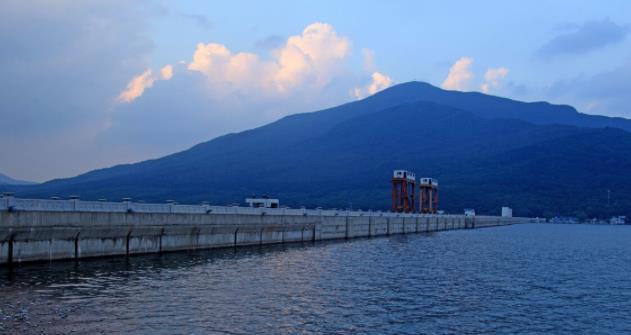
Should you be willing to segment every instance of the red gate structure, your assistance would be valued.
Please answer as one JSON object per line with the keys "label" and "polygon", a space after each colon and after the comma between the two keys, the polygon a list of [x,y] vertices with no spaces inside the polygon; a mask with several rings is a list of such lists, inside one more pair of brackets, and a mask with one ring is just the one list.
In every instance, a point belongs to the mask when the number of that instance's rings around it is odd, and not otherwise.
{"label": "red gate structure", "polygon": [[416,182],[415,175],[413,172],[405,170],[394,170],[392,181],[392,212],[400,212],[411,213],[415,211],[415,196]]}
{"label": "red gate structure", "polygon": [[419,208],[421,213],[435,214],[438,209],[438,184],[437,180],[433,178],[429,178],[425,177],[420,179],[419,184]]}

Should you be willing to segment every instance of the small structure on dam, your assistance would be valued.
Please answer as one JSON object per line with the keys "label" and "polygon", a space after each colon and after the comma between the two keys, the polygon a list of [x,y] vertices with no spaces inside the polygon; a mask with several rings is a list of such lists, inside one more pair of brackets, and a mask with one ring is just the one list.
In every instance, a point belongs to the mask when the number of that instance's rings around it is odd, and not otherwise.
{"label": "small structure on dam", "polygon": [[268,196],[264,196],[260,198],[257,198],[254,194],[252,197],[248,198],[245,199],[245,202],[250,206],[248,207],[261,208],[279,208],[279,199],[269,198]]}

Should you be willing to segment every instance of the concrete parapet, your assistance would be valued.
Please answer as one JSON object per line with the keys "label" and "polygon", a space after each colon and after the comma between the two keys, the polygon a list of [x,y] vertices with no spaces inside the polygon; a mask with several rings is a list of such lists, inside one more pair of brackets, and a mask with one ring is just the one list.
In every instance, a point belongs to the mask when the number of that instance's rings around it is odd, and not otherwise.
{"label": "concrete parapet", "polygon": [[[251,213],[206,210],[193,213],[191,207],[185,211],[170,209],[169,213],[130,211],[82,211],[8,210],[0,211],[0,264],[134,254],[253,245],[382,236],[393,234],[427,232],[451,229],[476,228],[526,222],[527,218],[509,218],[478,216],[470,219],[463,216],[443,215],[402,215],[390,213],[386,215],[376,212],[343,211],[344,215],[314,215],[324,210],[302,210],[302,216],[292,212],[288,216],[269,213],[255,215]],[[7,199],[0,199],[8,206]],[[96,208],[98,203],[90,205]],[[46,202],[37,205],[45,206]]]}

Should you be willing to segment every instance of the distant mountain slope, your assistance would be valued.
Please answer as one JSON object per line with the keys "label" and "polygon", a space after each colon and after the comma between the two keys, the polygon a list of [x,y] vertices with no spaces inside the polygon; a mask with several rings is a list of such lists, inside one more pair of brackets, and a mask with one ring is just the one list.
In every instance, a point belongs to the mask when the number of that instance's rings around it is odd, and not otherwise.
{"label": "distant mountain slope", "polygon": [[[574,214],[588,216],[626,213],[631,207],[631,186],[629,173],[631,146],[631,133],[619,129],[599,128],[604,124],[615,124],[617,128],[630,130],[629,120],[595,117],[577,113],[573,108],[542,103],[525,103],[481,94],[445,91],[423,83],[409,83],[396,86],[363,100],[317,112],[293,115],[262,127],[236,134],[226,135],[164,158],[89,172],[74,178],[53,181],[32,187],[13,187],[22,196],[39,196],[79,194],[84,198],[113,198],[131,197],[152,201],[175,199],[182,202],[210,201],[221,204],[239,202],[247,195],[267,193],[279,196],[285,204],[336,207],[388,208],[391,171],[396,168],[409,168],[421,175],[437,177],[441,183],[441,207],[457,213],[465,207],[475,207],[479,212],[496,213],[501,205],[513,205],[517,215]],[[611,189],[616,199],[603,209],[603,190]]]}
{"label": "distant mountain slope", "polygon": [[20,180],[14,179],[4,174],[0,173],[0,185],[25,185],[36,184],[33,182]]}
{"label": "distant mountain slope", "polygon": [[71,179],[54,182],[73,183],[106,179],[148,169],[169,169],[185,165],[189,162],[204,160],[208,157],[229,156],[234,153],[258,155],[273,152],[285,146],[299,143],[322,134],[344,121],[364,114],[368,114],[399,105],[422,101],[431,102],[464,110],[485,118],[512,118],[538,124],[557,124],[596,128],[613,127],[631,131],[631,120],[581,114],[569,106],[554,105],[546,103],[527,103],[471,92],[446,91],[423,82],[409,82],[392,87],[362,100],[315,112],[290,115],[267,125],[235,134],[229,134],[197,145],[190,149],[156,160],[151,160],[135,164],[122,165],[111,168],[96,170]]}
{"label": "distant mountain slope", "polygon": [[[463,173],[448,186],[455,188],[449,192],[455,194],[475,188],[484,193],[485,203],[477,206],[497,207],[502,203],[508,203],[528,213],[548,216],[569,214],[586,218],[601,215],[605,217],[615,214],[631,215],[631,138],[631,134],[617,129],[607,128],[603,129],[584,130],[571,135],[551,139],[489,157],[472,163]],[[454,176],[458,171],[452,170],[447,173]],[[611,196],[608,201],[608,190]]]}
{"label": "distant mountain slope", "polygon": [[599,128],[607,127],[618,128],[631,131],[631,120],[623,118],[608,117],[597,115],[582,114],[576,111],[573,107],[565,105],[556,105],[545,102],[537,102],[527,103],[500,97],[492,96],[476,92],[446,91],[425,83],[415,82],[408,82],[387,90],[383,91],[381,99],[390,100],[407,99],[412,96],[417,101],[428,101],[469,111],[479,116],[487,118],[513,118],[541,125],[556,124],[570,125],[582,127]]}

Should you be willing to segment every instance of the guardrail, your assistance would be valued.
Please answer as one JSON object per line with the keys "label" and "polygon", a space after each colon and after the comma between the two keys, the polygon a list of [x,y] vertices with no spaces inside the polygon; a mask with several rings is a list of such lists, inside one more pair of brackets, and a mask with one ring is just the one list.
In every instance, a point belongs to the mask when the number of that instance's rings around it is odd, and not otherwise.
{"label": "guardrail", "polygon": [[[5,194],[0,199],[0,211],[52,211],[75,212],[103,212],[126,213],[169,213],[192,214],[231,214],[254,215],[276,215],[299,216],[340,216],[357,217],[361,216],[402,217],[416,217],[439,216],[430,214],[404,213],[399,213],[380,211],[347,210],[325,209],[287,208],[257,208],[237,206],[216,206],[205,204],[197,205],[170,203],[163,204],[134,202],[130,200],[125,200],[121,202],[95,201],[85,201],[77,198],[65,199],[24,199]],[[445,214],[440,217],[460,217],[463,215],[453,215]]]}
{"label": "guardrail", "polygon": [[[0,211],[44,211],[67,212],[101,212],[124,213],[147,213],[166,214],[170,213],[181,214],[228,214],[251,215],[275,215],[292,216],[359,217],[363,216],[397,218],[436,217],[448,218],[453,217],[462,217],[465,215],[441,214],[399,213],[383,211],[343,210],[331,209],[281,208],[258,208],[238,206],[216,206],[207,204],[195,205],[170,202],[164,204],[136,202],[125,200],[121,202],[95,201],[85,201],[77,198],[65,199],[24,199],[5,194],[0,197]],[[517,223],[535,222],[532,218],[513,217],[511,222]],[[477,215],[476,219],[493,218],[497,217]]]}

